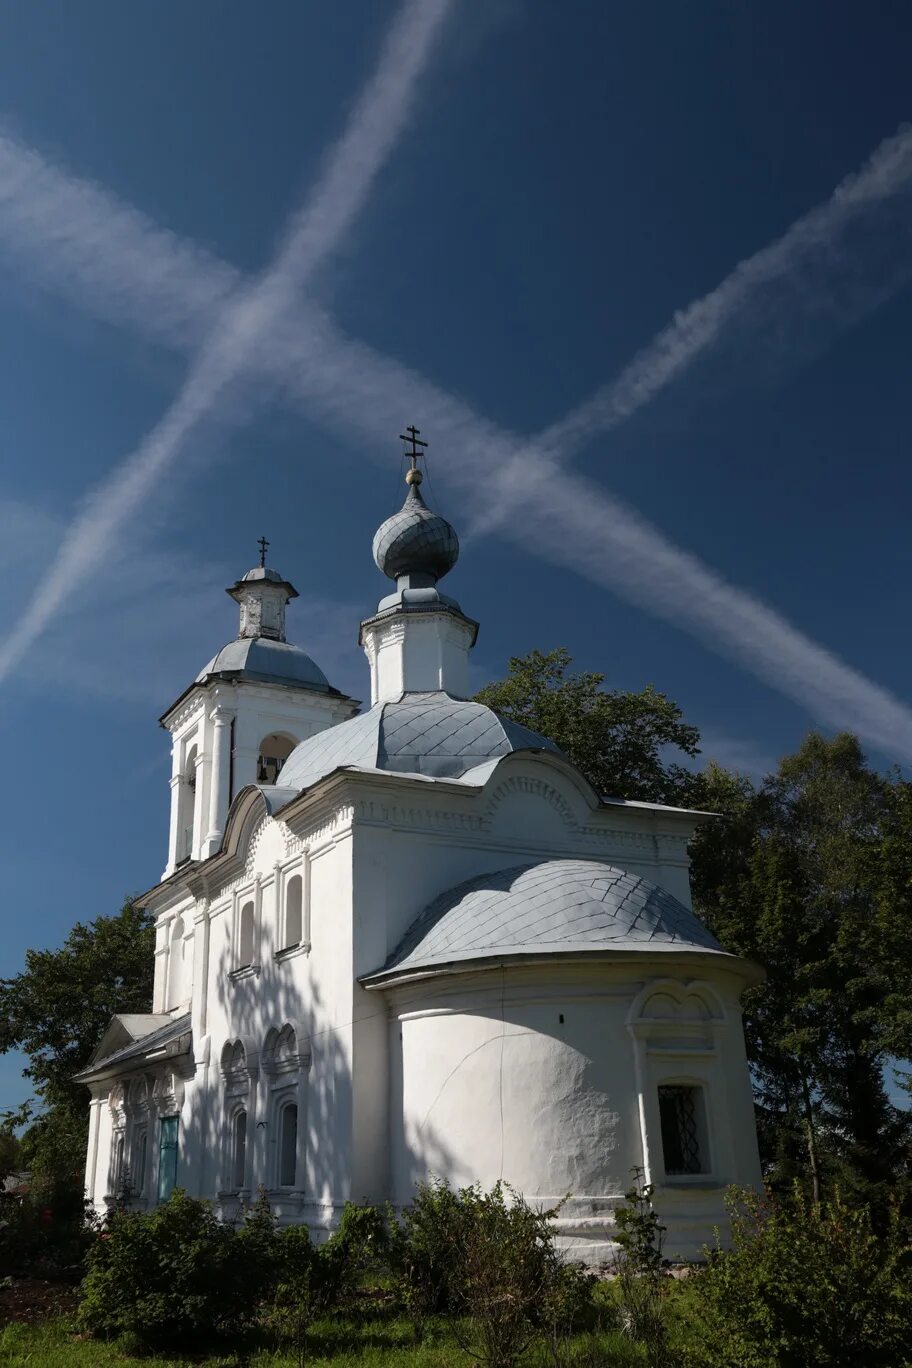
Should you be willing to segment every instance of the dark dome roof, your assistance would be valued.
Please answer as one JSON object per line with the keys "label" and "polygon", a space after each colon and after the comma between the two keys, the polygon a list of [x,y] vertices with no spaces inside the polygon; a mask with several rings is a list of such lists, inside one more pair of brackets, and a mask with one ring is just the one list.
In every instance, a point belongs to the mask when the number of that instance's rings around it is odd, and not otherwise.
{"label": "dark dome roof", "polygon": [[546,749],[560,753],[553,742],[515,723],[499,717],[492,709],[473,701],[457,699],[441,692],[403,694],[399,701],[378,704],[369,711],[323,731],[300,743],[288,758],[281,772],[282,788],[305,789],[342,766],[425,774],[436,778],[458,778],[484,762],[521,749]]}
{"label": "dark dome roof", "polygon": [[551,859],[475,876],[440,895],[420,914],[382,968],[367,978],[505,956],[584,953],[615,950],[661,952],[689,950],[726,954],[694,913],[666,890],[638,876],[597,860]]}
{"label": "dark dome roof", "polygon": [[456,531],[444,518],[428,509],[423,500],[417,483],[411,483],[402,509],[384,522],[376,532],[373,542],[373,555],[378,568],[391,579],[410,574],[427,574],[439,579],[456,564],[460,552]]}

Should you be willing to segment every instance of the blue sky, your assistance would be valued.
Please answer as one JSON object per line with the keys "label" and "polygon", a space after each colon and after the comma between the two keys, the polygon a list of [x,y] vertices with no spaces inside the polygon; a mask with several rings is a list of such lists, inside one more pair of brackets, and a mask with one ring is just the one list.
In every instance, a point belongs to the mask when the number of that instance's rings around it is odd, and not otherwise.
{"label": "blue sky", "polygon": [[[366,697],[356,626],[385,590],[369,554],[372,531],[401,501],[398,431],[415,421],[430,440],[431,497],[467,537],[449,587],[483,626],[474,658],[477,684],[502,675],[509,655],[561,645],[617,688],[662,687],[704,732],[706,754],[761,773],[813,726],[857,725],[876,763],[912,762],[906,620],[909,577],[908,347],[912,321],[912,161],[907,65],[910,20],[900,5],[540,5],[513,0],[454,0],[408,80],[400,119],[348,218],[328,227],[305,279],[284,280],[290,312],[232,357],[228,380],[114,527],[101,527],[114,473],[172,409],[223,296],[281,255],[289,215],[315,195],[400,10],[391,3],[312,4],[48,2],[4,7],[0,19],[0,419],[5,478],[0,493],[0,554],[8,587],[6,635],[23,641],[6,661],[0,728],[10,795],[2,830],[6,901],[0,975],[18,971],[26,946],[58,944],[74,921],[110,911],[157,879],[166,857],[168,744],[155,719],[234,630],[236,609],[222,589],[254,562],[256,537],[270,537],[272,562],[300,589],[288,625],[341,689]],[[80,514],[88,537],[39,633],[29,628],[34,601]],[[629,377],[574,429],[547,431],[619,377]],[[0,1059],[0,1108],[22,1097],[17,1061]]]}

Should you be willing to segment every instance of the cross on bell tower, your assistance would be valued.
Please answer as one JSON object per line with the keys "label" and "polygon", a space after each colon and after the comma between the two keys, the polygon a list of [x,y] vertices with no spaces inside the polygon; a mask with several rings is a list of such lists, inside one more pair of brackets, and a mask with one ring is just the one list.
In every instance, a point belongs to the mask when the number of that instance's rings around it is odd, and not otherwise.
{"label": "cross on bell tower", "polygon": [[266,553],[270,545],[269,541],[263,535],[257,542],[260,554],[260,559],[259,563],[261,568],[265,568],[266,560]]}

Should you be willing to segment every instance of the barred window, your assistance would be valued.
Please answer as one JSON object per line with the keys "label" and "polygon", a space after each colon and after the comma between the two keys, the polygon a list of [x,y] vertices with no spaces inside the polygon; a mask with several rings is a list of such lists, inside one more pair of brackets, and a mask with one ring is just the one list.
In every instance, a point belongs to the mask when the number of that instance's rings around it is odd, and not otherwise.
{"label": "barred window", "polygon": [[662,1143],[665,1173],[669,1176],[693,1175],[708,1172],[702,1089],[695,1086],[674,1084],[660,1086],[658,1090]]}

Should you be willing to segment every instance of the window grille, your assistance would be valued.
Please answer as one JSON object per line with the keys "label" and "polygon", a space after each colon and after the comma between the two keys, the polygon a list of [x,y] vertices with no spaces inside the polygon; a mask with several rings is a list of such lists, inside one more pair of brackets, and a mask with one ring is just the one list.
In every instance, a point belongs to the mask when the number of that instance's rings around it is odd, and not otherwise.
{"label": "window grille", "polygon": [[658,1088],[662,1141],[665,1173],[674,1176],[698,1174],[706,1171],[702,1152],[698,1111],[698,1089],[692,1086],[678,1085],[665,1085]]}

